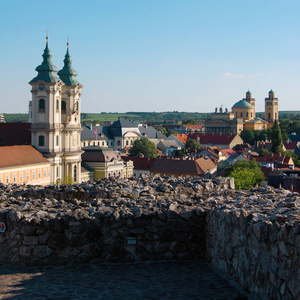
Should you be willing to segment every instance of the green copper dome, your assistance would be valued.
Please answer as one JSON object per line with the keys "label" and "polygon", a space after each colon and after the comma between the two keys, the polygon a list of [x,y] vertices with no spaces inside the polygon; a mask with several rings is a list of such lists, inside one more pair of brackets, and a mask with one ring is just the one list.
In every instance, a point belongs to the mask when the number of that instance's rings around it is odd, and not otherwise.
{"label": "green copper dome", "polygon": [[247,94],[251,94],[251,92],[249,90],[245,93]]}
{"label": "green copper dome", "polygon": [[245,100],[242,100],[238,101],[238,102],[234,104],[232,108],[237,107],[252,107],[250,103]]}
{"label": "green copper dome", "polygon": [[56,74],[58,74],[60,79],[68,86],[75,86],[79,84],[80,84],[75,77],[79,74],[72,68],[71,63],[72,62],[71,57],[69,53],[69,46],[68,44],[67,51],[64,61],[64,67]]}
{"label": "green copper dome", "polygon": [[52,55],[51,55],[48,44],[48,38],[47,36],[46,46],[44,50],[43,56],[43,60],[42,64],[38,66],[35,70],[38,72],[38,75],[30,81],[30,83],[34,83],[40,80],[42,80],[45,82],[50,83],[54,83],[59,81],[59,79],[57,75],[56,74],[58,70],[52,63],[51,60]]}

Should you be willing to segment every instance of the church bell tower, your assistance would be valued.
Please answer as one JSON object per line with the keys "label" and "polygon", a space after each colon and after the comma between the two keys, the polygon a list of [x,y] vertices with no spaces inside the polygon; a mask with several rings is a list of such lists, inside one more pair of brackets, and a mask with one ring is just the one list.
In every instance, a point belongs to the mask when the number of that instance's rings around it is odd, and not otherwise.
{"label": "church bell tower", "polygon": [[74,79],[78,74],[71,68],[71,61],[68,47],[63,69],[57,73],[58,69],[51,62],[51,54],[49,48],[47,35],[46,40],[46,45],[43,55],[43,62],[35,69],[39,74],[28,83],[31,85],[32,100],[29,105],[29,119],[31,123],[32,146],[39,150],[51,163],[51,174],[50,178],[52,183],[61,182],[80,182],[81,177],[80,168],[81,161],[80,136],[81,127],[80,124],[80,98],[82,85]]}

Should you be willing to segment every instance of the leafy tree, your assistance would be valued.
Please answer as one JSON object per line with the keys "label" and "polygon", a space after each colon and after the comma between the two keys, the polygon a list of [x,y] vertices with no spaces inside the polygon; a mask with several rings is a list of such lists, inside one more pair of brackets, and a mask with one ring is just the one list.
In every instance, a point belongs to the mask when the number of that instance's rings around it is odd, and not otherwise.
{"label": "leafy tree", "polygon": [[201,147],[200,143],[198,141],[197,143],[195,139],[189,139],[187,141],[186,140],[185,149],[189,149],[193,151],[196,150],[200,149]]}
{"label": "leafy tree", "polygon": [[259,153],[260,156],[264,156],[266,154],[270,154],[271,152],[266,149],[262,149]]}
{"label": "leafy tree", "polygon": [[129,150],[129,154],[132,156],[138,156],[142,154],[145,156],[143,157],[151,157],[155,158],[157,155],[157,150],[155,144],[145,137],[143,137],[140,139],[135,140],[133,144]]}
{"label": "leafy tree", "polygon": [[162,127],[159,127],[155,128],[163,134],[163,135],[167,136],[168,132],[167,132],[166,128],[165,128],[161,126]]}
{"label": "leafy tree", "polygon": [[281,132],[279,124],[277,120],[275,120],[274,124],[273,124],[271,133],[272,147],[271,151],[275,154],[277,154],[283,152],[283,146]]}
{"label": "leafy tree", "polygon": [[253,130],[245,129],[241,132],[241,134],[240,135],[243,140],[245,143],[249,143],[251,145],[255,144],[254,143],[254,134]]}
{"label": "leafy tree", "polygon": [[173,151],[172,156],[179,157],[184,157],[186,154],[184,149],[180,150],[177,150]]}
{"label": "leafy tree", "polygon": [[238,161],[232,166],[225,168],[224,175],[224,177],[233,177],[235,180],[235,188],[238,189],[244,188],[248,189],[256,185],[256,184],[260,184],[265,180],[264,175],[261,170],[259,166],[255,160],[251,161],[245,160],[242,160]]}
{"label": "leafy tree", "polygon": [[167,136],[169,136],[173,134],[179,134],[179,132],[177,131],[171,130],[167,132]]}

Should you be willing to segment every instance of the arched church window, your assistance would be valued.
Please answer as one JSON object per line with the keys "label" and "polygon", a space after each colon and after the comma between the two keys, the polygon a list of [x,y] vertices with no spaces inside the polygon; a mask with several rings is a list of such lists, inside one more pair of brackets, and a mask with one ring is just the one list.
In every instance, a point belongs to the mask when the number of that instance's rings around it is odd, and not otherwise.
{"label": "arched church window", "polygon": [[243,112],[241,112],[240,115],[240,117],[243,117]]}
{"label": "arched church window", "polygon": [[75,107],[77,111],[79,107],[78,101],[76,101],[76,104]]}
{"label": "arched church window", "polygon": [[246,112],[246,117],[248,117],[248,112]]}
{"label": "arched church window", "polygon": [[129,145],[129,141],[127,139],[126,144],[127,147]]}
{"label": "arched church window", "polygon": [[39,112],[45,112],[45,100],[44,99],[40,99],[39,102]]}
{"label": "arched church window", "polygon": [[120,147],[121,143],[118,139],[117,144],[118,147],[119,145]]}
{"label": "arched church window", "polygon": [[268,119],[271,119],[271,115],[272,114],[268,113]]}
{"label": "arched church window", "polygon": [[40,135],[38,138],[38,145],[40,146],[44,146],[45,144],[45,139],[43,135]]}
{"label": "arched church window", "polygon": [[56,103],[56,110],[59,110],[59,100],[57,98]]}
{"label": "arched church window", "polygon": [[66,101],[62,101],[61,104],[61,109],[62,113],[66,113]]}

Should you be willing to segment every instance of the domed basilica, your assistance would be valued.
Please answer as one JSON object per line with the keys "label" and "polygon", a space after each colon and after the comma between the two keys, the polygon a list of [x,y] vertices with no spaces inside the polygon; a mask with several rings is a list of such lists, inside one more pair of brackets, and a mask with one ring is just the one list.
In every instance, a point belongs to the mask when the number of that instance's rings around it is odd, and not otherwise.
{"label": "domed basilica", "polygon": [[270,90],[269,93],[268,98],[265,98],[265,118],[263,119],[256,117],[255,106],[255,100],[252,96],[250,91],[246,91],[246,97],[239,101],[235,103],[232,107],[232,112],[228,112],[227,107],[224,112],[222,108],[216,108],[214,113],[211,115],[211,119],[206,122],[206,133],[240,134],[244,129],[259,130],[271,128],[275,120],[278,120],[278,98],[275,98],[274,90]]}

